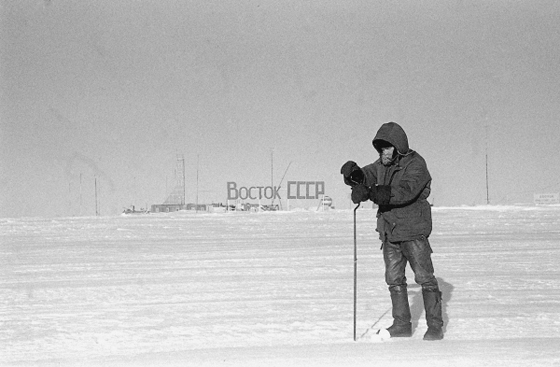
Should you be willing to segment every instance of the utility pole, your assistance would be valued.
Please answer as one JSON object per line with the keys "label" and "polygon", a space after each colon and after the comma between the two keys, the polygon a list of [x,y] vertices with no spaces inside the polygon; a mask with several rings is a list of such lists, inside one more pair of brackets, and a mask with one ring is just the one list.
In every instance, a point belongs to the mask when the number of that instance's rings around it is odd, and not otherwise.
{"label": "utility pole", "polygon": [[486,153],[486,204],[488,205],[490,204],[489,195],[489,189],[488,172],[488,153]]}
{"label": "utility pole", "polygon": [[[271,187],[274,188],[274,176],[273,171],[274,173],[273,164],[273,150],[271,150]],[[271,208],[273,207],[274,203],[274,195],[272,195],[271,204]]]}
{"label": "utility pole", "polygon": [[186,202],[186,189],[185,170],[185,166],[184,155],[181,155],[182,167],[182,178],[183,194],[181,203],[183,207],[184,206]]}
{"label": "utility pole", "polygon": [[80,171],[79,188],[79,216],[83,215],[82,214],[82,174]]}
{"label": "utility pole", "polygon": [[97,181],[97,177],[95,177],[95,211],[95,215],[98,216],[99,216],[98,198],[98,192]]}
{"label": "utility pole", "polygon": [[199,191],[199,156],[197,153],[197,165],[196,184],[196,207],[195,212],[198,213],[199,197],[198,195]]}

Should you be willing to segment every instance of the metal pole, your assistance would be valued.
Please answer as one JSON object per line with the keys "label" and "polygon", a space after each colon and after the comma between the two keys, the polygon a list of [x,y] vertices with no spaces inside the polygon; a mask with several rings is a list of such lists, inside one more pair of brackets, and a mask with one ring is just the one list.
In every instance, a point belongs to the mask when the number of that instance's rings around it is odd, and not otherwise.
{"label": "metal pole", "polygon": [[354,295],[353,330],[353,336],[355,342],[357,340],[356,336],[357,302],[357,237],[356,212],[360,205],[359,203],[354,209],[353,213],[354,235]]}
{"label": "metal pole", "polygon": [[95,210],[95,215],[98,216],[99,216],[98,201],[97,183],[97,178],[95,177]]}
{"label": "metal pole", "polygon": [[[284,174],[281,179],[277,189],[280,190],[282,183],[285,177],[292,162],[290,162],[287,167],[284,173]],[[280,199],[279,204],[280,209],[282,209],[282,203]],[[274,202],[274,198],[273,197],[272,203]],[[287,205],[288,207],[288,204]]]}
{"label": "metal pole", "polygon": [[182,178],[183,194],[182,205],[182,209],[186,209],[185,205],[186,203],[186,189],[185,170],[185,164],[184,155],[181,155],[182,165]]}
{"label": "metal pole", "polygon": [[485,117],[485,169],[486,189],[486,204],[488,205],[490,204],[489,195],[489,188],[488,167],[488,124],[487,117]]}
{"label": "metal pole", "polygon": [[198,213],[199,199],[198,194],[199,196],[199,155],[197,155],[197,166],[196,185],[196,208],[195,212]]}
{"label": "metal pole", "polygon": [[487,152],[485,157],[486,163],[486,168],[485,166],[486,171],[486,204],[488,205],[490,204],[489,195],[489,188],[488,171],[488,154]]}
{"label": "metal pole", "polygon": [[[273,162],[273,150],[271,150],[271,186],[273,189],[274,185],[274,176],[273,171],[274,173]],[[274,204],[274,194],[271,201],[271,210]]]}

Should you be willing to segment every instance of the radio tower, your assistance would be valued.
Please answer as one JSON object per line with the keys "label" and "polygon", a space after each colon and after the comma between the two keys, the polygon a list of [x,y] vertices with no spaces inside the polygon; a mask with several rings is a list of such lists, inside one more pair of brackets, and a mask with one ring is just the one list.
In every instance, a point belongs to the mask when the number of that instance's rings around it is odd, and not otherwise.
{"label": "radio tower", "polygon": [[176,186],[171,193],[167,198],[163,204],[180,204],[183,209],[185,208],[186,189],[185,180],[185,162],[183,154],[177,154],[177,159],[175,173],[176,182]]}

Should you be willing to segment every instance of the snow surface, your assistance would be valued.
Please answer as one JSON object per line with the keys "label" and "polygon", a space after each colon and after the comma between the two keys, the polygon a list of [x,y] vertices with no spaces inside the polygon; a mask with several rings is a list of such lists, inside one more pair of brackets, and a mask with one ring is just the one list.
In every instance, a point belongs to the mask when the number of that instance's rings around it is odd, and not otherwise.
{"label": "snow surface", "polygon": [[497,207],[437,208],[433,209],[434,231],[430,239],[434,251],[433,260],[444,298],[445,340],[432,343],[421,340],[426,329],[420,290],[409,270],[409,291],[415,331],[413,337],[372,344],[370,334],[391,324],[389,293],[384,283],[382,254],[374,226],[375,211],[366,208],[358,210],[358,342],[353,342],[353,223],[351,210],[273,212],[259,213],[178,213],[107,217],[0,219],[0,366],[448,366],[560,366],[560,207]]}

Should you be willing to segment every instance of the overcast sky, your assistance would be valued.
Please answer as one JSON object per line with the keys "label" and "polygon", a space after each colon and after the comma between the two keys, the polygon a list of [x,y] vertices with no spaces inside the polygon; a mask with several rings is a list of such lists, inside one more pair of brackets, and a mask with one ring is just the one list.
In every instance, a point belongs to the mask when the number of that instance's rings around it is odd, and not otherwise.
{"label": "overcast sky", "polygon": [[[131,205],[141,206],[162,203],[173,186],[177,153],[186,157],[187,201],[225,202],[228,180],[243,186],[265,186],[290,181],[325,181],[325,188],[337,207],[349,209],[348,188],[343,184],[338,169],[350,158],[362,166],[378,158],[370,142],[382,123],[395,120],[407,131],[411,148],[424,155],[433,178],[431,199],[435,205],[486,204],[485,166],[488,155],[489,198],[492,204],[531,203],[534,193],[560,192],[560,21],[560,1],[417,1],[289,1],[243,1],[5,0],[1,2],[1,107],[0,217],[95,215],[95,179],[101,215],[116,214]],[[315,206],[317,199],[299,202],[301,206]]]}

